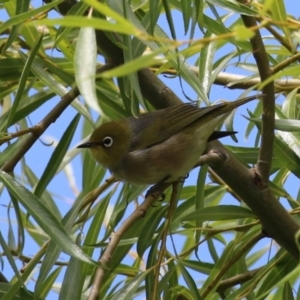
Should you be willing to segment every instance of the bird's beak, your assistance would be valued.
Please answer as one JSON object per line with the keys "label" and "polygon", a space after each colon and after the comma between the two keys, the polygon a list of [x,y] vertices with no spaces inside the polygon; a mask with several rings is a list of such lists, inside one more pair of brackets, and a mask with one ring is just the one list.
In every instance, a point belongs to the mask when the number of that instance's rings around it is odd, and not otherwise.
{"label": "bird's beak", "polygon": [[82,144],[78,146],[76,147],[78,148],[92,148],[97,146],[97,144],[92,142],[87,142]]}

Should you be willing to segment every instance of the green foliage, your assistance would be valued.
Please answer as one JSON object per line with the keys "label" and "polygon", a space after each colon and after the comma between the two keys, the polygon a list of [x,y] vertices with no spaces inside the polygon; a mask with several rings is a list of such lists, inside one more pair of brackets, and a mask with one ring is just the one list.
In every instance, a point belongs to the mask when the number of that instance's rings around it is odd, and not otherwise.
{"label": "green foliage", "polygon": [[[103,168],[95,163],[88,152],[75,148],[79,143],[87,139],[94,127],[109,119],[118,119],[169,105],[178,100],[171,90],[190,95],[200,104],[211,105],[210,97],[216,85],[242,90],[240,97],[267,87],[275,81],[275,90],[286,99],[276,106],[276,134],[270,166],[270,181],[268,187],[275,199],[285,204],[286,215],[299,222],[300,135],[299,130],[299,54],[296,48],[299,24],[292,11],[289,16],[285,1],[268,0],[251,3],[225,0],[161,0],[127,0],[42,1],[1,0],[0,5],[0,51],[0,130],[0,167],[1,217],[7,228],[0,231],[2,273],[0,277],[0,299],[53,299],[53,290],[59,294],[58,299],[87,299],[98,271],[103,272],[98,288],[100,299],[133,299],[141,295],[150,299],[266,299],[300,299],[297,262],[289,249],[262,239],[265,222],[277,222],[270,215],[270,220],[261,219],[212,168],[205,166],[198,172],[198,180],[185,185],[177,194],[174,186],[165,190],[165,199],[151,203],[144,196],[147,187],[115,182]],[[227,149],[248,169],[257,163],[262,150],[258,145],[258,138],[265,125],[261,100],[237,130],[241,134],[258,136],[252,146],[228,145]],[[261,82],[258,75],[262,68],[253,57],[257,50],[250,41],[258,28],[266,51],[264,64],[272,68],[273,74]],[[225,123],[227,130],[234,131],[233,113]],[[72,204],[62,205],[61,199],[72,198]],[[167,74],[170,90],[158,78],[165,80]],[[51,136],[49,145],[45,140],[44,131]],[[51,133],[54,122],[60,123]],[[245,186],[247,193],[255,192]],[[243,22],[246,16],[252,23]],[[228,68],[231,73],[221,71]]]}

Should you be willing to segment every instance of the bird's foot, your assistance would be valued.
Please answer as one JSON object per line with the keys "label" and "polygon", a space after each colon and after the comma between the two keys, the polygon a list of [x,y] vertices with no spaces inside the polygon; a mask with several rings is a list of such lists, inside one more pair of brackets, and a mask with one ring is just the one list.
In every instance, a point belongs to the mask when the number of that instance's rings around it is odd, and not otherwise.
{"label": "bird's foot", "polygon": [[150,187],[146,193],[145,197],[148,198],[146,197],[152,196],[156,198],[161,197],[157,200],[159,201],[163,201],[165,198],[165,193],[160,191],[159,190],[157,185],[153,185],[155,186]]}

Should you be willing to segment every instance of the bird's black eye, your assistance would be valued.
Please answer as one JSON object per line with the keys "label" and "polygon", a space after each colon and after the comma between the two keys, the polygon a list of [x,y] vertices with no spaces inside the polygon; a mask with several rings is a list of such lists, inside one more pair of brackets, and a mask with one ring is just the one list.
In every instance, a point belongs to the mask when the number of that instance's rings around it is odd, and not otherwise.
{"label": "bird's black eye", "polygon": [[112,146],[113,144],[113,138],[109,136],[105,137],[104,137],[102,141],[103,146],[106,148],[108,148]]}

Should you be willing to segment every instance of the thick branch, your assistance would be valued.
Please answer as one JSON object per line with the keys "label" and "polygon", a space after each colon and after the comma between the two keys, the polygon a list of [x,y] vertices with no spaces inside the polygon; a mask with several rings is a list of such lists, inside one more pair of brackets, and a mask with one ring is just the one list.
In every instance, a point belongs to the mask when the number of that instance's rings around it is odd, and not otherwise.
{"label": "thick branch", "polygon": [[[263,182],[267,184],[269,176],[271,165],[273,150],[274,136],[275,114],[275,97],[274,82],[271,82],[264,87],[262,92],[266,95],[263,100],[262,126],[261,137],[261,145],[258,158],[257,165],[257,172],[261,177]],[[260,77],[262,82],[268,79],[272,75],[272,71],[269,65],[268,57],[265,48],[259,31],[256,31],[254,37],[249,40],[252,46],[254,59],[255,59],[259,71]],[[246,27],[251,27],[256,25],[256,21],[254,17],[247,16],[245,15],[241,15],[243,21]]]}
{"label": "thick branch", "polygon": [[[140,87],[142,94],[155,108],[160,109],[183,102],[148,68],[144,68],[138,72],[138,76]],[[122,64],[124,62],[122,50],[114,44],[112,42],[102,31],[96,31],[97,46],[108,61],[113,64],[118,65]],[[117,35],[114,35],[115,39],[121,42]]]}
{"label": "thick branch", "polygon": [[262,226],[269,236],[275,239],[277,243],[281,245],[297,259],[299,258],[299,250],[295,238],[296,234],[300,229],[299,225],[288,213],[272,193],[269,188],[260,188],[264,184],[255,169],[247,169],[232,153],[225,149],[223,145],[218,141],[213,141],[207,151],[218,149],[226,152],[227,160],[217,167],[212,167],[216,174],[221,177],[226,184],[247,204],[261,221]]}

